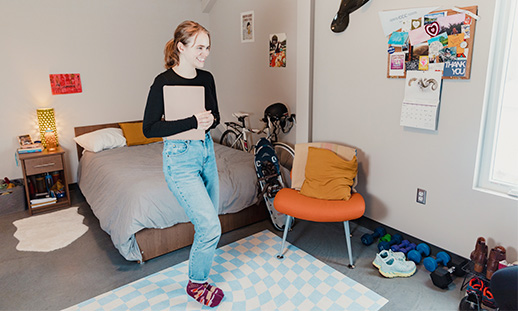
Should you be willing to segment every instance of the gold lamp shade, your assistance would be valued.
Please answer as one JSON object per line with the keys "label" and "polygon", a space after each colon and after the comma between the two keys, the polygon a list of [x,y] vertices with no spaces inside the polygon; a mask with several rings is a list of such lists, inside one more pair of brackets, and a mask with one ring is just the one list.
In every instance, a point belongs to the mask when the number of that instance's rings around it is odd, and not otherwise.
{"label": "gold lamp shade", "polygon": [[[38,108],[37,111],[37,115],[40,132],[41,141],[43,146],[47,147],[49,143],[54,147],[59,145],[58,140],[58,136],[56,128],[54,110],[53,108]],[[49,135],[47,131],[52,131],[54,135],[52,142],[47,142],[45,138],[46,136],[48,137]]]}

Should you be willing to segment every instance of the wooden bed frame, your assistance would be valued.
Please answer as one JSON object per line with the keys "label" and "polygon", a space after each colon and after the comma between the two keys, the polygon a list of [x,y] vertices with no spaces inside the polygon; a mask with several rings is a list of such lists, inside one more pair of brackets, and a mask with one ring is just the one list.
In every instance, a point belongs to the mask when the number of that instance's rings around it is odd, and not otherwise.
{"label": "wooden bed frame", "polygon": [[[147,228],[140,231],[135,234],[138,245],[142,254],[143,262],[148,260],[192,244],[194,236],[194,226],[190,223],[180,223],[168,228],[160,229]],[[260,200],[257,204],[248,207],[237,213],[227,214],[219,216],[221,223],[223,233],[261,221],[269,217],[266,207],[264,205],[264,200]],[[74,127],[75,137],[79,136],[83,134],[106,128],[120,128],[119,123],[104,124]],[[83,152],[83,148],[76,144],[77,147],[78,159],[80,159]],[[132,121],[136,123],[142,121]]]}

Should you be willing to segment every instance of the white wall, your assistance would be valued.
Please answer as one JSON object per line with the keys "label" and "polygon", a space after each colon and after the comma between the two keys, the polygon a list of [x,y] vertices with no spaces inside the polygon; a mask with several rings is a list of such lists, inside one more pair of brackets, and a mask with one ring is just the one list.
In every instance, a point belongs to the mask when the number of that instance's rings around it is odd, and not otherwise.
{"label": "white wall", "polygon": [[[517,260],[518,232],[518,202],[475,191],[472,187],[485,84],[494,9],[494,1],[457,0],[454,5],[461,6],[478,5],[481,18],[476,27],[471,76],[470,80],[445,80],[443,84],[438,131],[428,131],[400,127],[399,120],[404,92],[404,79],[386,79],[387,41],[383,34],[378,15],[378,11],[439,5],[445,8],[451,7],[451,0],[415,1],[394,0],[390,1],[372,1],[351,15],[350,25],[343,33],[335,34],[328,28],[337,9],[337,1],[316,1],[315,16],[314,103],[313,140],[341,142],[358,148],[360,165],[360,191],[365,197],[367,206],[365,216],[461,255],[468,256],[473,249],[478,236],[486,237],[491,247],[500,244],[508,248],[508,259]],[[427,205],[415,203],[417,187],[428,190]]]}
{"label": "white wall", "polygon": [[[129,0],[100,0],[78,1],[52,0],[41,1],[35,0],[9,1],[0,0],[0,28],[2,69],[0,73],[0,123],[2,130],[0,137],[0,177],[18,178],[22,177],[21,168],[16,166],[14,154],[18,144],[17,135],[29,134],[35,139],[39,138],[35,109],[42,107],[54,107],[60,145],[68,151],[67,158],[71,182],[76,182],[77,160],[73,130],[75,126],[142,119],[147,93],[154,77],[163,70],[163,46],[172,36],[175,28],[182,20],[191,19],[208,24],[208,15],[202,13],[201,1],[183,0],[157,0],[151,1]],[[83,92],[78,94],[60,95],[51,95],[49,73],[81,73]]]}
{"label": "white wall", "polygon": [[[263,117],[264,109],[272,103],[281,102],[287,105],[292,113],[296,113],[296,65],[297,53],[296,0],[266,0],[262,1],[250,0],[221,0],[215,2],[210,12],[210,29],[212,42],[210,59],[212,71],[215,77],[220,111],[223,121],[234,120],[231,113],[239,111],[252,113],[250,120],[253,127],[258,128],[261,124],[259,119]],[[269,68],[269,35],[275,33],[286,33],[287,39],[287,64],[285,68]],[[241,12],[254,11],[255,33],[255,42],[241,43],[240,32],[240,24]],[[295,129],[286,135],[281,135],[280,140],[295,143]]]}

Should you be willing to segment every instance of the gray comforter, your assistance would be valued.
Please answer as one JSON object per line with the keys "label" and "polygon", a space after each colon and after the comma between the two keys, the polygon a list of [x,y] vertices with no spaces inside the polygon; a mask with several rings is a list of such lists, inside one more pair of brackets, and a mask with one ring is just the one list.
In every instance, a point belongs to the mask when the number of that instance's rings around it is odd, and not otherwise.
{"label": "gray comforter", "polygon": [[[78,183],[81,190],[92,210],[100,222],[101,228],[110,235],[115,246],[125,259],[131,261],[143,260],[135,238],[135,233],[145,228],[163,228],[172,226],[176,224],[189,221],[184,211],[168,188],[163,175],[162,166],[162,142],[153,144],[118,148],[95,153],[85,152],[80,160],[78,175]],[[255,172],[253,155],[216,144],[215,149],[220,181],[220,200],[219,213],[224,214],[237,212],[257,202],[258,193],[257,178]]]}

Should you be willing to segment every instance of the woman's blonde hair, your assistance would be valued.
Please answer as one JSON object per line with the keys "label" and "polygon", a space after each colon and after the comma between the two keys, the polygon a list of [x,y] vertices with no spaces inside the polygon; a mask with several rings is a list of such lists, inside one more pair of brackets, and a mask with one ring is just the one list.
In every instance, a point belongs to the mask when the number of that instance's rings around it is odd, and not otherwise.
{"label": "woman's blonde hair", "polygon": [[193,21],[183,21],[176,29],[173,38],[166,43],[164,51],[165,57],[165,68],[169,69],[178,65],[180,60],[179,57],[178,43],[180,42],[185,45],[189,45],[191,38],[196,38],[197,34],[201,32],[206,33],[209,37],[209,43],[210,41],[210,34],[208,30],[198,23]]}

